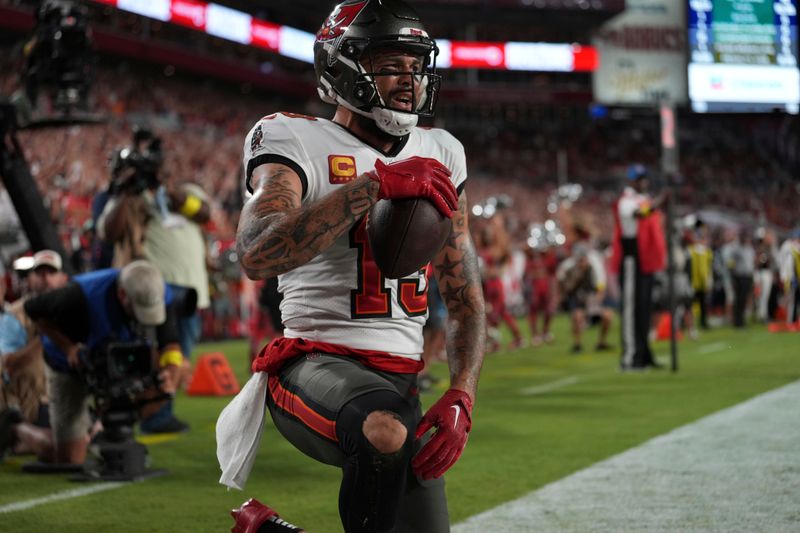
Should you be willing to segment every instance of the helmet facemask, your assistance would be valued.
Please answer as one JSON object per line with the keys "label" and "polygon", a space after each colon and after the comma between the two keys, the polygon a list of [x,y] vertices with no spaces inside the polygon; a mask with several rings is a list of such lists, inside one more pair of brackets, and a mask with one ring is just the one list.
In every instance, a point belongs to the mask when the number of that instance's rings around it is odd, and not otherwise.
{"label": "helmet facemask", "polygon": [[[339,104],[356,113],[372,119],[382,131],[398,137],[406,135],[415,127],[419,116],[432,116],[437,102],[442,79],[435,71],[436,57],[438,49],[432,40],[422,35],[395,35],[378,38],[346,38],[324,44],[328,51],[327,67],[323,76],[319,77],[319,92],[324,102]],[[378,72],[375,66],[376,54],[388,49],[417,56],[421,59],[419,72],[407,71]],[[393,106],[391,101],[385,101],[393,95],[380,95],[377,80],[383,76],[407,77],[410,93],[410,109]]]}

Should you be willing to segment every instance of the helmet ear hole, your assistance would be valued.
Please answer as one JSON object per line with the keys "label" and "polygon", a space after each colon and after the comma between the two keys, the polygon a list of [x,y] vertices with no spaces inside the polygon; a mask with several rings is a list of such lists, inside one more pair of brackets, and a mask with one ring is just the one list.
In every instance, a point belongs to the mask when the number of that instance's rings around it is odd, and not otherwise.
{"label": "helmet ear hole", "polygon": [[358,101],[359,105],[365,106],[373,102],[376,96],[376,90],[373,84],[368,79],[360,78],[356,83],[354,88],[353,95]]}
{"label": "helmet ear hole", "polygon": [[359,60],[361,54],[361,50],[352,43],[348,43],[342,47],[340,52],[342,56],[355,61]]}

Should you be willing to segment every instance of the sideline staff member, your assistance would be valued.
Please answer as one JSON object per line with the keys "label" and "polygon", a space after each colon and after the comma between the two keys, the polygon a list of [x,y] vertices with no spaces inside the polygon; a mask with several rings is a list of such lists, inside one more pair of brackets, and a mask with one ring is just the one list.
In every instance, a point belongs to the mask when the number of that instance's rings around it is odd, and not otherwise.
{"label": "sideline staff member", "polygon": [[615,230],[613,244],[612,268],[619,273],[622,299],[621,311],[622,341],[623,348],[621,370],[626,371],[660,367],[653,356],[648,339],[651,321],[653,274],[664,269],[666,262],[666,246],[661,214],[658,209],[666,199],[665,195],[653,200],[648,193],[647,169],[639,164],[633,164],[628,171],[628,183],[614,207]]}

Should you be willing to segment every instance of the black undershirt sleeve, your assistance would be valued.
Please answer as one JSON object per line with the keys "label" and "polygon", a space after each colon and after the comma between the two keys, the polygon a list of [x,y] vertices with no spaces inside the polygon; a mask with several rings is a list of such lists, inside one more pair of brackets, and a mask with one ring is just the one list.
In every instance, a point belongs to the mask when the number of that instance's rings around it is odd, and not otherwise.
{"label": "black undershirt sleeve", "polygon": [[24,305],[25,311],[33,321],[48,319],[53,325],[73,342],[84,342],[88,339],[89,327],[89,312],[87,299],[77,282],[71,282],[62,288],[47,292],[26,301]]}
{"label": "black undershirt sleeve", "polygon": [[302,186],[302,193],[301,198],[305,198],[308,187],[308,179],[304,170],[294,161],[286,157],[276,154],[263,154],[253,158],[248,162],[246,170],[246,189],[252,194],[254,191],[251,181],[252,174],[256,167],[264,164],[273,163],[281,164],[289,167],[299,176]]}

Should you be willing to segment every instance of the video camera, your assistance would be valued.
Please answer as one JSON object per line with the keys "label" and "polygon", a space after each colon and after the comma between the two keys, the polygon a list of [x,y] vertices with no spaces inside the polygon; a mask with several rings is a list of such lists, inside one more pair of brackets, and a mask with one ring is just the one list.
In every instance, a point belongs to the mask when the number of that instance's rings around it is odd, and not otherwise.
{"label": "video camera", "polygon": [[44,0],[36,14],[36,28],[34,36],[26,47],[26,64],[23,76],[25,83],[25,92],[31,103],[35,108],[40,88],[44,87],[51,88],[54,92],[53,107],[67,113],[74,108],[86,110],[88,106],[88,94],[93,72],[93,55],[91,49],[91,33],[88,22],[88,10],[86,6],[73,3],[67,0]]}
{"label": "video camera", "polygon": [[136,410],[142,402],[141,396],[144,392],[153,388],[158,384],[158,370],[153,363],[153,348],[151,344],[142,340],[127,342],[109,342],[93,350],[87,358],[85,380],[89,389],[95,397],[97,411],[102,414],[113,412],[130,414],[131,422],[135,421]]}
{"label": "video camera", "polygon": [[152,345],[143,339],[129,342],[109,342],[91,351],[85,361],[86,367],[84,378],[95,399],[95,409],[103,424],[103,431],[95,441],[99,453],[95,460],[87,462],[83,472],[71,478],[75,481],[127,481],[165,474],[166,470],[152,470],[148,468],[149,461],[146,447],[133,439],[133,426],[136,421],[139,407],[145,403],[162,400],[170,396],[164,393],[153,396],[145,393],[155,389],[159,382],[158,371],[155,365]]}
{"label": "video camera", "polygon": [[112,169],[112,180],[111,193],[116,194],[127,192],[134,194],[138,194],[148,189],[156,189],[160,184],[158,175],[163,159],[161,139],[153,134],[150,130],[143,128],[134,129],[133,147],[127,147],[117,151],[112,157],[111,165]]}

